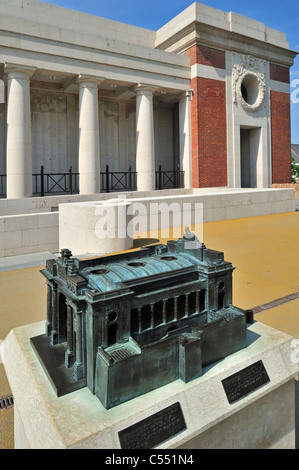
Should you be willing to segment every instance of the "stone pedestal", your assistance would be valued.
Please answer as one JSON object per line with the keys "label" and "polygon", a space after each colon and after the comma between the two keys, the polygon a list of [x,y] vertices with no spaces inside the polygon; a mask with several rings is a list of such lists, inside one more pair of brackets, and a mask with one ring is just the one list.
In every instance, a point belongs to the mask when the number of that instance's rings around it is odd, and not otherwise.
{"label": "stone pedestal", "polygon": [[[295,444],[294,378],[297,374],[297,365],[292,362],[292,337],[257,322],[248,328],[247,342],[248,347],[205,369],[203,376],[187,384],[179,380],[109,410],[105,409],[87,387],[67,395],[57,398],[30,344],[30,338],[43,333],[45,328],[44,321],[12,330],[1,346],[2,358],[14,397],[15,407],[15,445],[17,449],[82,449],[121,449],[121,442],[128,441],[131,426],[138,425],[133,442],[145,443],[143,432],[146,425],[152,439],[157,431],[151,428],[158,420],[160,411],[169,417],[171,410],[173,420],[163,419],[168,435],[167,439],[157,444],[155,449],[170,449],[229,448],[233,449],[260,448],[293,449]],[[261,362],[269,380],[252,387],[250,392],[230,403],[223,384],[224,380]],[[254,375],[249,373],[249,379],[254,379]]]}

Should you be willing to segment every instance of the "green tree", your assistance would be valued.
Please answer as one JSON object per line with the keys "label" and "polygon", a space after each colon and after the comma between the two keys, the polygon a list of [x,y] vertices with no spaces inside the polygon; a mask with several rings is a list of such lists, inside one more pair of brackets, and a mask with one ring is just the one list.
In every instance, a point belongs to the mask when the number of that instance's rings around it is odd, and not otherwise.
{"label": "green tree", "polygon": [[299,180],[299,164],[296,164],[293,156],[291,156],[291,160],[292,178],[292,182],[295,183],[296,183],[297,180]]}

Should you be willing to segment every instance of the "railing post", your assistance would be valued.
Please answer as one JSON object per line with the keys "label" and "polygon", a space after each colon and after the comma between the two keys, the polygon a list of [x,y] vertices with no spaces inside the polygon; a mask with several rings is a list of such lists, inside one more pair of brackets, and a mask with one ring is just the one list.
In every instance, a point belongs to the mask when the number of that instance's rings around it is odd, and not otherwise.
{"label": "railing post", "polygon": [[132,192],[132,174],[131,165],[129,168],[129,188]]}
{"label": "railing post", "polygon": [[6,194],[6,188],[5,190],[6,182],[6,176],[5,174],[1,174],[0,177],[0,197],[4,197]]}
{"label": "railing post", "polygon": [[174,186],[175,188],[179,188],[179,174],[180,168],[178,164],[177,166],[177,170],[175,172],[175,179],[174,184],[175,182]]}
{"label": "railing post", "polygon": [[109,193],[109,165],[106,165],[106,193]]}
{"label": "railing post", "polygon": [[44,167],[42,164],[40,173],[41,179],[41,197],[45,196],[44,195]]}
{"label": "railing post", "polygon": [[162,188],[162,167],[160,163],[159,168],[158,183],[158,187],[160,191]]}
{"label": "railing post", "polygon": [[72,193],[72,166],[70,166],[69,173],[69,191],[71,195]]}

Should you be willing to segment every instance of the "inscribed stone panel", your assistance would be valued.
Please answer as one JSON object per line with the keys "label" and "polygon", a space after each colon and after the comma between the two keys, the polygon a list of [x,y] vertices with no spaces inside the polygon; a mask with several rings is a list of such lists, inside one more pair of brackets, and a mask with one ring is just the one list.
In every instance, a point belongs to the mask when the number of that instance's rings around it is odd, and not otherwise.
{"label": "inscribed stone panel", "polygon": [[61,95],[34,93],[31,97],[32,133],[33,172],[38,173],[42,164],[44,167],[44,171],[52,173],[68,171],[67,164],[67,101],[66,97]]}

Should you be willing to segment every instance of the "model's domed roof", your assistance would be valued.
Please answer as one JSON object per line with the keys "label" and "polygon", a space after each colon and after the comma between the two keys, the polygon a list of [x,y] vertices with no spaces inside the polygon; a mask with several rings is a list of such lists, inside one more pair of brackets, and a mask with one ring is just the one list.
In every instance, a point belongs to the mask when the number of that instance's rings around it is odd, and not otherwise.
{"label": "model's domed roof", "polygon": [[84,268],[79,274],[89,282],[89,287],[104,292],[110,291],[119,288],[120,283],[132,280],[146,277],[158,274],[174,271],[199,264],[200,262],[197,258],[188,253],[168,253],[170,252],[159,255],[147,256],[139,258],[134,258],[106,264],[100,264],[96,266]]}

